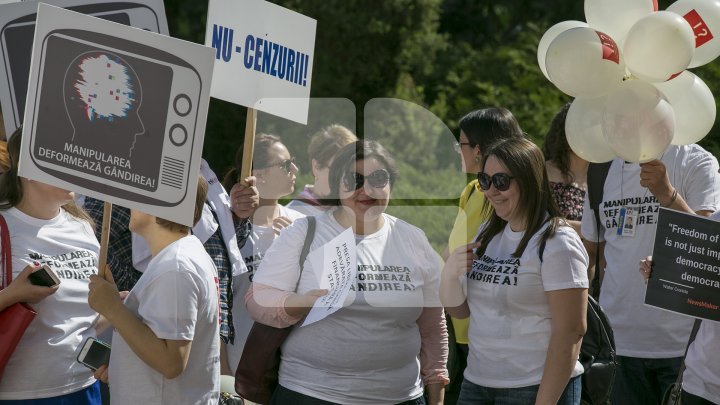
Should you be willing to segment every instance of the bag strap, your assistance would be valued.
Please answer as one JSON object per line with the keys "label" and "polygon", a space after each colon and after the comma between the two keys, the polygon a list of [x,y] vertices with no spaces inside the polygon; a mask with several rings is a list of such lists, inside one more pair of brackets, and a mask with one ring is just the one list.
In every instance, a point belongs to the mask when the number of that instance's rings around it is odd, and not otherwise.
{"label": "bag strap", "polygon": [[683,374],[685,369],[685,359],[690,346],[695,339],[700,327],[702,319],[696,318],[694,322],[692,330],[685,350],[685,354],[683,356],[683,361],[679,370],[678,376],[675,383],[681,386],[683,378]]}
{"label": "bag strap", "polygon": [[0,269],[3,274],[3,278],[0,282],[0,290],[8,286],[12,280],[12,260],[10,244],[9,228],[3,216],[0,214],[0,247],[2,250],[0,260]]}
{"label": "bag strap", "polygon": [[[593,210],[595,220],[598,244],[599,246],[601,228],[604,228],[600,220],[599,212],[601,203],[603,198],[605,181],[607,177],[612,161],[604,163],[590,163],[588,167],[587,176],[588,199],[590,208]],[[600,252],[598,248],[595,258],[595,271],[591,286],[593,286],[593,297],[598,301],[600,290]]]}
{"label": "bag strap", "polygon": [[295,290],[296,292],[299,285],[302,273],[304,269],[304,263],[309,253],[310,247],[314,239],[316,227],[316,218],[313,216],[307,216],[308,224],[308,228],[304,242],[299,260],[300,272],[296,285]]}

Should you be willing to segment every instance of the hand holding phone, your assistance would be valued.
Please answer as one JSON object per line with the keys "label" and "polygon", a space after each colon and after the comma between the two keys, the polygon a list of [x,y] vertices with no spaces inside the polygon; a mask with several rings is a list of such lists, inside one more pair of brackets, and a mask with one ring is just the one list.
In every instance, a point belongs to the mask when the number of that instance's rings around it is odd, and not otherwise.
{"label": "hand holding phone", "polygon": [[86,340],[77,358],[78,362],[95,371],[103,365],[109,364],[111,346],[106,343],[90,336]]}
{"label": "hand holding phone", "polygon": [[53,287],[60,284],[60,280],[52,269],[48,265],[44,264],[41,267],[31,273],[28,278],[33,285],[49,287]]}

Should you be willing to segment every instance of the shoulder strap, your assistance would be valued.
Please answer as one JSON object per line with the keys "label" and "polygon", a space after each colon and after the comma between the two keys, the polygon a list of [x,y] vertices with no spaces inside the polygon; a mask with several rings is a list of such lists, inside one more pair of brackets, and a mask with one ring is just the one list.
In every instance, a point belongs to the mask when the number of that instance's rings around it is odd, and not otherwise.
{"label": "shoulder strap", "polygon": [[[304,263],[309,253],[310,247],[314,239],[316,227],[316,218],[313,216],[307,216],[308,224],[308,228],[302,249],[299,261],[300,271],[300,276],[304,268]],[[296,292],[300,281],[301,277],[298,277],[298,281],[295,288]]]}
{"label": "shoulder strap", "polygon": [[[602,225],[599,214],[601,202],[603,198],[605,181],[607,177],[612,161],[603,163],[590,163],[588,167],[587,176],[588,199],[590,207],[593,211],[596,225],[597,239],[599,242]],[[599,296],[600,286],[599,282],[600,272],[600,252],[598,251],[595,257],[595,270],[594,277],[591,284],[594,288],[593,293],[597,299]]]}
{"label": "shoulder strap", "polygon": [[683,361],[679,370],[678,376],[676,380],[676,384],[681,384],[683,379],[683,375],[685,368],[685,359],[690,346],[695,339],[700,327],[702,319],[696,318],[694,322],[692,330],[686,347],[684,356],[683,357]]}
{"label": "shoulder strap", "polygon": [[8,226],[3,216],[0,214],[0,246],[1,250],[0,263],[0,269],[3,274],[3,279],[0,279],[0,290],[10,284],[12,280],[12,260],[10,244],[10,239]]}

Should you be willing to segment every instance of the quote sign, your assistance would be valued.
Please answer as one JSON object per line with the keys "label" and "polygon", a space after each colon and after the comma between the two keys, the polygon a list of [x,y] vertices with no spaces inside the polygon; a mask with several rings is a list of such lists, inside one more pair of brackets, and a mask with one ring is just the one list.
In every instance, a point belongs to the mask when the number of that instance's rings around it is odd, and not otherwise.
{"label": "quote sign", "polygon": [[303,124],[307,124],[316,28],[316,20],[263,0],[210,0],[207,22],[205,44],[215,49],[215,62],[211,96],[226,101],[256,109]]}
{"label": "quote sign", "polygon": [[39,4],[19,166],[20,175],[190,226],[192,222],[209,99],[209,91],[212,74],[213,52],[210,48],[44,4]]}
{"label": "quote sign", "polygon": [[[26,1],[0,6],[0,105],[2,109],[5,129],[8,136],[22,124],[26,100],[38,1]],[[43,0],[44,3],[119,23],[162,34],[168,35],[168,27],[162,0],[122,1],[94,0]]]}
{"label": "quote sign", "polygon": [[653,252],[653,266],[652,275],[648,282],[645,300],[645,304],[678,313],[720,322],[720,223],[703,217],[661,208],[658,217],[658,222]]}

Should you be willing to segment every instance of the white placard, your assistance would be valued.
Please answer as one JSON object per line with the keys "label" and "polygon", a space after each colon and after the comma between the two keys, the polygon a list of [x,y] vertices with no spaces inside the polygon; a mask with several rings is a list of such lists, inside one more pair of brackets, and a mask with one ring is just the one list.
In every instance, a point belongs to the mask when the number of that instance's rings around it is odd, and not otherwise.
{"label": "white placard", "polygon": [[314,269],[323,269],[319,289],[328,289],[328,294],[317,299],[301,326],[306,326],[321,320],[342,308],[352,285],[356,282],[357,273],[355,237],[352,228],[348,228],[321,248],[315,250],[308,255]]}
{"label": "white placard", "polygon": [[[8,136],[22,124],[25,106],[34,32],[38,1],[26,1],[0,6],[0,64],[0,105],[2,109],[5,130]],[[103,0],[42,0],[45,3],[150,31],[168,35],[168,27],[162,0],[143,0],[135,2]]]}
{"label": "white placard", "polygon": [[307,123],[316,30],[316,20],[263,0],[210,0],[207,22],[205,44],[215,49],[215,59],[214,76],[211,96],[223,100],[253,108],[303,124]]}
{"label": "white placard", "polygon": [[214,50],[203,46],[40,3],[38,9],[19,168],[19,175],[190,226],[192,222],[208,106]]}

